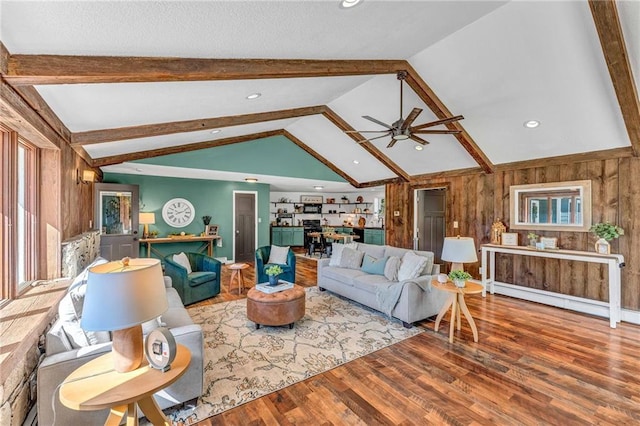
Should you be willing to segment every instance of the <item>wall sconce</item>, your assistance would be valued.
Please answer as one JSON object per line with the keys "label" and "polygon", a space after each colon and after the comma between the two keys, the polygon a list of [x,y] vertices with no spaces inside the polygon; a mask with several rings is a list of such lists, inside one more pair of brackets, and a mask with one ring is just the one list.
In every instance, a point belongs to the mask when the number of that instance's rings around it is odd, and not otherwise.
{"label": "wall sconce", "polygon": [[83,170],[82,174],[81,175],[79,169],[77,169],[76,172],[76,183],[78,184],[82,183],[83,184],[88,184],[96,181],[96,174],[94,171],[90,170]]}

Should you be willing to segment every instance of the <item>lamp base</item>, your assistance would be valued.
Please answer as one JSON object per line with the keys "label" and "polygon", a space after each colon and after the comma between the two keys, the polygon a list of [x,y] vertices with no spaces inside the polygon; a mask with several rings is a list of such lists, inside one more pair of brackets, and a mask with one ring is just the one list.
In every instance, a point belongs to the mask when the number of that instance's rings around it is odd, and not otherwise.
{"label": "lamp base", "polygon": [[114,369],[118,372],[122,373],[132,371],[138,368],[142,363],[144,352],[142,326],[137,325],[126,329],[113,331],[112,348],[112,353],[114,364]]}
{"label": "lamp base", "polygon": [[453,262],[451,267],[451,271],[463,271],[463,263],[461,263]]}

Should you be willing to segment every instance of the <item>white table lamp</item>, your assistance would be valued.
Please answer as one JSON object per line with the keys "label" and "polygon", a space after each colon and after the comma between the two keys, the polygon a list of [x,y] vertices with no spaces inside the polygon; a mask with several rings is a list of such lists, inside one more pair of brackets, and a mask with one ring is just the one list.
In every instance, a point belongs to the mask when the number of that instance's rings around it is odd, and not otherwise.
{"label": "white table lamp", "polygon": [[151,212],[140,212],[139,215],[139,224],[140,224],[144,225],[143,234],[143,238],[148,238],[149,234],[149,230],[148,225],[151,224],[155,224],[155,213]]}
{"label": "white table lamp", "polygon": [[168,307],[160,260],[147,258],[135,259],[124,258],[120,261],[114,261],[89,268],[87,287],[83,308],[81,327],[88,331],[112,331],[112,348],[115,370],[119,372],[133,371],[141,365],[144,353],[143,346],[142,323],[160,316]]}
{"label": "white table lamp", "polygon": [[478,261],[476,250],[473,238],[467,237],[459,237],[446,237],[444,241],[441,259],[445,261],[452,262],[452,271],[458,270],[463,271],[463,263],[473,263]]}

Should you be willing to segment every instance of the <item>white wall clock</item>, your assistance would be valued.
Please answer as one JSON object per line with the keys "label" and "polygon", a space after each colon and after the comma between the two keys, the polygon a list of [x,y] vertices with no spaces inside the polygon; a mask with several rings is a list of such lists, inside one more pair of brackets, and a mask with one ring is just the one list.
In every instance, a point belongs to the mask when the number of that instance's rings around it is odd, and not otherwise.
{"label": "white wall clock", "polygon": [[169,225],[178,228],[184,227],[190,224],[195,219],[195,210],[193,205],[187,200],[183,198],[175,198],[166,202],[162,210],[163,220]]}

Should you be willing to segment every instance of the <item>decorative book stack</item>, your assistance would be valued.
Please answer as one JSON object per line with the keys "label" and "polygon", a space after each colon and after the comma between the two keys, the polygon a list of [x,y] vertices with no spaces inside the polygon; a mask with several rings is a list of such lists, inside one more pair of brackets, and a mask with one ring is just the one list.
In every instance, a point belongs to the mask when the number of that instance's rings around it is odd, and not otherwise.
{"label": "decorative book stack", "polygon": [[274,293],[282,291],[293,288],[294,284],[290,282],[282,280],[279,280],[277,285],[270,285],[267,283],[262,283],[255,286],[256,290],[258,290],[264,293]]}

